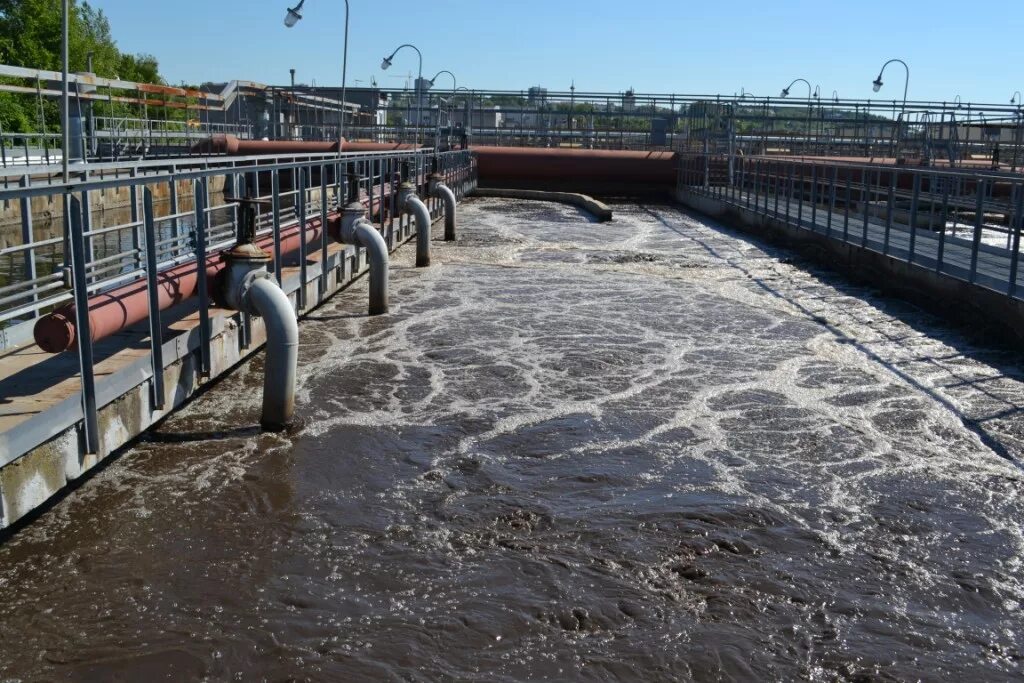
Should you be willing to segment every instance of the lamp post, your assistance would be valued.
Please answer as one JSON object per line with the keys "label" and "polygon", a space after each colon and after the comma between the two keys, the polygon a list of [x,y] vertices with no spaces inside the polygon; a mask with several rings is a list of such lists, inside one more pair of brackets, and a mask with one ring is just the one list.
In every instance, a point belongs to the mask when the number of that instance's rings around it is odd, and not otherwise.
{"label": "lamp post", "polygon": [[401,45],[382,61],[381,69],[386,70],[392,66],[392,60],[400,50],[407,47],[416,51],[419,61],[418,75],[416,84],[417,110],[416,135],[416,144],[420,144],[420,127],[422,123],[422,93],[420,92],[422,80],[422,64],[423,60],[421,51],[416,46],[407,43]]}
{"label": "lamp post", "polygon": [[[341,94],[341,103],[339,119],[339,141],[338,152],[341,153],[342,149],[341,141],[344,136],[346,98],[347,62],[347,55],[349,24],[349,0],[344,0],[345,7],[344,37]],[[300,12],[306,0],[300,0],[296,6],[288,9],[283,23],[288,28],[293,28],[302,17]]]}
{"label": "lamp post", "polygon": [[[441,70],[430,79],[429,80],[431,87],[435,86],[436,79],[443,74],[447,74],[451,77],[453,82],[452,99],[452,103],[454,106],[454,99],[457,88],[457,80],[455,75],[451,72],[447,70]],[[449,112],[449,129],[452,125],[451,120],[451,115]],[[438,116],[437,128],[440,129],[440,116]],[[439,106],[439,115],[440,113],[440,104]]]}
{"label": "lamp post", "polygon": [[62,177],[64,185],[69,183],[70,122],[69,87],[69,0],[63,0],[62,7],[62,113],[63,117],[62,126]]}
{"label": "lamp post", "polygon": [[[909,67],[902,59],[889,59],[882,67],[878,76],[873,83],[873,88],[874,92],[879,92],[884,83],[882,80],[886,67],[890,64],[896,62],[900,63],[905,68],[905,85],[900,119],[905,123],[906,121],[906,106],[909,83]],[[902,139],[902,126],[897,126],[897,140],[898,146]]]}
{"label": "lamp post", "polygon": [[813,95],[811,84],[806,79],[798,78],[793,80],[790,84],[781,91],[780,96],[782,98],[788,97],[791,88],[798,82],[802,82],[807,86],[808,90],[807,100],[808,104],[807,136],[809,141],[811,130],[811,120],[813,109],[811,102]]}

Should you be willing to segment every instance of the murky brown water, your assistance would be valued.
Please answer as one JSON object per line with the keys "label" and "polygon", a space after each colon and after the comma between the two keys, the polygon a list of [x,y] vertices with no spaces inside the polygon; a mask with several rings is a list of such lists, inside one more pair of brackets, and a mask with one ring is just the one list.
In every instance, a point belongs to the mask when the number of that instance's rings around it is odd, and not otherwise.
{"label": "murky brown water", "polygon": [[366,320],[364,282],[302,324],[301,407],[308,426],[288,438],[256,433],[260,361],[242,368],[0,548],[0,675],[17,680],[714,680],[1019,680],[1024,655],[1022,498],[1022,383],[1013,358],[969,344],[921,313],[790,265],[777,254],[666,207],[618,207],[616,222],[595,226],[564,207],[478,200],[465,206],[459,243],[436,246],[435,267],[416,271],[405,248],[393,272],[393,314]]}

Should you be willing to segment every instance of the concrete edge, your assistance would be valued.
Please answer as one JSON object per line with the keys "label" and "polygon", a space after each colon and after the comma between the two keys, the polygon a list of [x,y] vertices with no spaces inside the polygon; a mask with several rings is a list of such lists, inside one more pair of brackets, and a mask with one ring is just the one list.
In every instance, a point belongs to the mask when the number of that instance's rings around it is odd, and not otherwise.
{"label": "concrete edge", "polygon": [[902,299],[951,322],[996,334],[1005,342],[1018,344],[1024,340],[1024,302],[987,288],[948,276],[928,268],[789,224],[785,221],[685,190],[678,190],[674,199],[681,205],[711,218],[731,228],[782,247],[791,249],[817,263],[840,272],[854,281],[863,282]]}
{"label": "concrete edge", "polygon": [[571,205],[585,211],[595,217],[598,222],[610,222],[613,218],[613,212],[607,205],[585,194],[576,193],[534,190],[483,188],[478,187],[472,192],[471,196],[490,198],[517,199],[535,201],[547,201]]}

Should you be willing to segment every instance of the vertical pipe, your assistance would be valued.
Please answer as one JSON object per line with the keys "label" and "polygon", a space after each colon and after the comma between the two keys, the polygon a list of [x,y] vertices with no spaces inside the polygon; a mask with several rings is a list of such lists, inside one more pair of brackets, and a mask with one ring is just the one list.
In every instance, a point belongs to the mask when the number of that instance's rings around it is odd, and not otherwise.
{"label": "vertical pipe", "polygon": [[145,256],[148,302],[152,380],[151,387],[151,401],[154,410],[161,410],[165,407],[164,368],[162,353],[163,344],[158,285],[157,234],[155,226],[152,191],[147,187],[144,191],[144,204],[143,208],[145,239]]}
{"label": "vertical pipe", "polygon": [[71,252],[71,262],[73,277],[73,293],[75,302],[76,334],[81,382],[84,420],[85,452],[91,454],[98,454],[100,449],[99,440],[92,341],[89,319],[89,298],[86,278],[84,241],[80,200],[72,195],[64,194],[65,212],[69,217]]}

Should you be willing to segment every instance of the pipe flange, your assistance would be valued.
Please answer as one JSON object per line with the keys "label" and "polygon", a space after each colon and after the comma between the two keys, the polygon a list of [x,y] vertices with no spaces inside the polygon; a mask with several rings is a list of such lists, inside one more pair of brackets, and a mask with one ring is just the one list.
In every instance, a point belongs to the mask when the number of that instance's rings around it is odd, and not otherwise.
{"label": "pipe flange", "polygon": [[433,173],[428,178],[428,192],[432,195],[436,192],[438,188],[444,185],[444,176],[438,173]]}
{"label": "pipe flange", "polygon": [[249,295],[253,286],[257,281],[264,280],[271,280],[276,286],[277,281],[273,274],[265,270],[252,270],[244,276],[239,285],[238,296],[239,310],[242,310],[249,314],[258,316],[260,314],[251,303],[249,299]]}
{"label": "pipe flange", "polygon": [[404,181],[399,187],[398,202],[400,207],[404,209],[408,201],[412,198],[418,198],[417,189],[415,185],[408,181]]}
{"label": "pipe flange", "polygon": [[345,244],[356,244],[355,228],[358,223],[366,219],[366,212],[365,207],[360,203],[354,202],[347,205],[342,213],[340,225],[340,241]]}

